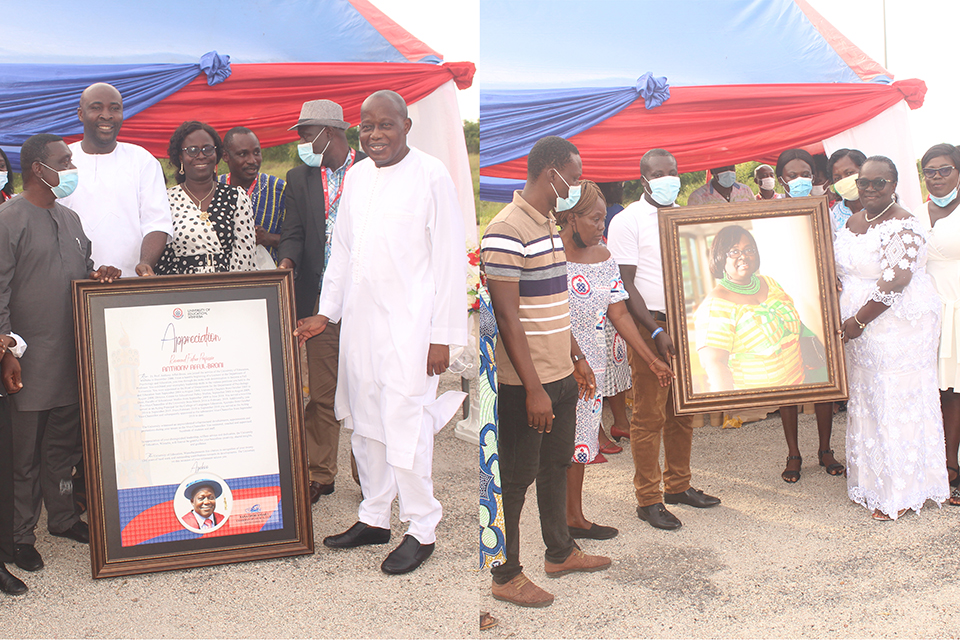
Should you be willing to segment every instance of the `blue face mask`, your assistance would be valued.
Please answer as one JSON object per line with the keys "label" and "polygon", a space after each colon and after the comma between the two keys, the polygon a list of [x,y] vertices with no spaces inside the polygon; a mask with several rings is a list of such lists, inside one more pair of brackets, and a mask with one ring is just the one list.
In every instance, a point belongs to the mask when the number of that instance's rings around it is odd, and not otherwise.
{"label": "blue face mask", "polygon": [[309,166],[314,167],[321,167],[324,153],[330,142],[329,138],[320,154],[316,154],[313,150],[313,144],[326,127],[323,127],[311,143],[302,143],[298,145],[298,154],[302,161]]}
{"label": "blue face mask", "polygon": [[813,185],[812,178],[802,177],[798,177],[793,180],[786,183],[789,188],[789,197],[804,197],[810,195]]}
{"label": "blue face mask", "polygon": [[654,201],[661,206],[670,206],[674,204],[680,189],[681,182],[678,176],[664,176],[647,181],[649,189],[648,192]]}
{"label": "blue face mask", "polygon": [[[57,171],[59,182],[55,187],[51,185],[41,178],[44,183],[51,188],[53,193],[56,198],[65,198],[74,192],[78,184],[78,169],[68,169],[61,171]],[[42,165],[53,171],[51,167],[41,162]]]}
{"label": "blue face mask", "polygon": [[736,173],[733,171],[725,171],[717,174],[717,181],[720,186],[724,188],[728,188],[732,187],[735,182],[736,178]]}
{"label": "blue face mask", "polygon": [[551,186],[554,190],[557,197],[555,210],[558,212],[569,210],[575,206],[579,200],[581,191],[581,185],[570,186],[559,172],[557,173],[568,187],[568,198],[561,198],[552,183]]}
{"label": "blue face mask", "polygon": [[930,194],[930,200],[939,207],[943,208],[947,206],[956,199],[958,192],[958,188],[960,188],[960,183],[950,193],[943,197],[937,197]]}
{"label": "blue face mask", "polygon": [[7,185],[8,179],[8,173],[7,171],[4,171],[0,172],[0,190],[1,190]]}

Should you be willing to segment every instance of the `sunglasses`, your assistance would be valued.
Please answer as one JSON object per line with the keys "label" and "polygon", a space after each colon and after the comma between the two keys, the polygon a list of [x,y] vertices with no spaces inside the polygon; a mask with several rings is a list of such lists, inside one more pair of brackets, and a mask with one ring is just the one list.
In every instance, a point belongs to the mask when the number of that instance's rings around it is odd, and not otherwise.
{"label": "sunglasses", "polygon": [[871,186],[877,191],[882,191],[886,186],[888,184],[892,183],[892,181],[880,178],[874,179],[872,180],[864,178],[859,178],[854,182],[859,189],[864,190]]}
{"label": "sunglasses", "polygon": [[945,178],[949,176],[955,168],[955,167],[948,165],[937,168],[923,168],[922,171],[925,178],[932,179],[938,174],[942,177]]}
{"label": "sunglasses", "polygon": [[217,148],[213,145],[207,144],[201,147],[195,146],[185,147],[181,148],[183,152],[190,157],[195,157],[201,154],[204,156],[213,156]]}

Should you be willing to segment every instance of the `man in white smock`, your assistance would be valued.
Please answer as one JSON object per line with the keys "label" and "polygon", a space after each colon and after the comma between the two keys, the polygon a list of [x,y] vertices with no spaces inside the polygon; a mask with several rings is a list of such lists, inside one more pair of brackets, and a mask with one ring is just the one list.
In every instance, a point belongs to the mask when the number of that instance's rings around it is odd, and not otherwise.
{"label": "man in white smock", "polygon": [[323,539],[327,547],[346,548],[389,542],[391,505],[399,492],[400,520],[411,522],[401,544],[387,556],[380,569],[396,575],[416,569],[434,550],[435,530],[443,511],[434,496],[431,476],[434,434],[451,418],[464,398],[461,392],[447,392],[437,399],[439,376],[449,365],[449,346],[467,344],[466,258],[463,221],[453,181],[441,161],[407,145],[406,136],[411,126],[404,100],[393,91],[378,91],[366,99],[361,107],[360,144],[369,157],[357,163],[345,179],[330,261],[324,273],[318,315],[302,320],[296,334],[302,342],[324,330],[328,322],[341,321],[340,354],[335,409],[337,418],[353,431],[352,442],[363,494],[358,521],[346,532]]}
{"label": "man in white smock", "polygon": [[60,199],[61,204],[76,211],[91,242],[93,263],[115,265],[125,277],[152,275],[157,262],[173,232],[170,209],[163,173],[159,161],[142,147],[116,140],[123,122],[123,104],[121,94],[114,86],[104,83],[96,83],[86,88],[79,99],[78,116],[84,127],[83,139],[69,145],[80,177],[78,187],[70,196]]}

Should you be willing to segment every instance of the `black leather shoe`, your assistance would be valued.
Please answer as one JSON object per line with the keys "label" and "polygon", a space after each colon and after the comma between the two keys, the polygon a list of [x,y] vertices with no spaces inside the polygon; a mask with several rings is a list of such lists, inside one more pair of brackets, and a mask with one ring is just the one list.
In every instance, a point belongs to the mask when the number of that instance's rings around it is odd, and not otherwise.
{"label": "black leather shoe", "polygon": [[381,565],[381,569],[384,573],[396,575],[408,573],[419,567],[434,551],[435,544],[421,544],[417,539],[410,535],[405,535],[400,545],[389,554]]}
{"label": "black leather shoe", "polygon": [[387,529],[369,526],[361,522],[357,522],[349,529],[343,533],[326,537],[323,541],[324,545],[331,548],[351,548],[368,545],[383,544],[387,543],[390,539],[391,531]]}
{"label": "black leather shoe", "polygon": [[44,563],[41,556],[32,544],[15,544],[14,561],[17,566],[26,571],[37,571],[44,567]]}
{"label": "black leather shoe", "polygon": [[0,563],[0,591],[12,595],[20,595],[28,591],[28,587],[19,579],[8,571],[3,563]]}
{"label": "black leather shoe", "polygon": [[334,483],[327,484],[323,484],[313,481],[311,481],[309,485],[311,504],[316,504],[322,495],[329,495],[333,493],[335,488]]}
{"label": "black leather shoe", "polygon": [[682,493],[672,494],[664,494],[664,499],[667,504],[684,504],[698,508],[707,508],[719,505],[721,501],[719,498],[705,494],[702,490],[697,490],[691,487],[686,491]]}
{"label": "black leather shoe", "polygon": [[575,539],[585,539],[604,540],[611,539],[617,536],[619,532],[617,528],[599,525],[592,522],[589,529],[574,527],[568,527],[570,535]]}
{"label": "black leather shoe", "polygon": [[663,503],[658,503],[645,507],[637,507],[637,513],[639,518],[647,522],[653,527],[665,530],[674,530],[679,529],[682,525],[681,521],[668,511],[666,509]]}
{"label": "black leather shoe", "polygon": [[57,537],[68,538],[83,544],[89,544],[89,528],[87,524],[81,520],[77,520],[71,527],[64,531],[60,532],[56,532],[50,531],[50,534]]}

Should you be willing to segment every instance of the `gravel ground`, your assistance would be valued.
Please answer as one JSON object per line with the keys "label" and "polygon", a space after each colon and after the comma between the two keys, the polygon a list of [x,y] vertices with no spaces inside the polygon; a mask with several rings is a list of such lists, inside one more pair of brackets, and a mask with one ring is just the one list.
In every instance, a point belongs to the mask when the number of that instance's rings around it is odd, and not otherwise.
{"label": "gravel ground", "polygon": [[[813,416],[801,416],[801,443],[805,458],[800,483],[787,486],[779,476],[786,453],[778,416],[733,431],[708,426],[695,430],[692,465],[695,486],[722,498],[724,504],[713,509],[672,508],[685,525],[678,532],[659,531],[636,519],[629,449],[587,469],[584,494],[587,517],[621,530],[612,541],[583,541],[584,550],[613,558],[609,571],[551,579],[544,576],[535,495],[531,489],[524,514],[522,551],[528,577],[557,596],[547,609],[522,609],[491,598],[489,573],[477,571],[477,449],[455,438],[450,425],[437,436],[434,475],[437,494],[445,509],[435,554],[418,570],[406,576],[386,576],[378,570],[383,557],[399,540],[405,528],[395,520],[391,545],[341,551],[327,550],[319,541],[352,525],[361,494],[349,476],[348,438],[342,438],[337,491],[313,507],[316,555],[100,580],[92,580],[85,546],[47,535],[42,518],[38,546],[48,565],[34,575],[12,568],[32,589],[20,598],[0,597],[0,636],[16,638],[55,637],[207,638],[388,637],[494,638],[753,637],[958,637],[960,625],[952,621],[953,603],[960,595],[956,579],[958,563],[950,553],[960,545],[959,509],[928,504],[920,514],[909,513],[896,523],[873,522],[865,509],[848,501],[844,479],[827,476],[816,460],[816,428]],[[477,628],[477,611],[490,610],[500,625],[481,634]],[[845,413],[837,415],[834,447],[842,460]],[[458,387],[458,380],[445,374],[442,388]]]}
{"label": "gravel ground", "polygon": [[[346,530],[356,521],[361,492],[350,476],[349,431],[342,431],[336,492],[320,500],[312,509],[316,553],[312,555],[100,580],[92,580],[87,546],[47,535],[45,515],[40,518],[37,546],[47,566],[32,575],[10,564],[9,569],[24,580],[31,590],[18,598],[0,595],[0,637],[11,638],[360,638],[477,637],[478,594],[475,583],[477,573],[478,455],[476,447],[454,437],[452,428],[460,414],[437,435],[434,456],[435,492],[445,511],[437,531],[437,549],[419,570],[403,576],[386,576],[378,567],[388,552],[399,543],[406,528],[397,519],[394,507],[393,536],[390,544],[349,550],[332,550],[321,545],[323,537]],[[444,373],[441,389],[459,388],[459,378]]]}
{"label": "gravel ground", "polygon": [[[610,556],[613,562],[610,570],[551,579],[544,573],[534,490],[530,490],[522,524],[522,557],[527,577],[556,596],[554,604],[546,609],[524,609],[492,599],[489,577],[485,572],[478,579],[481,609],[489,610],[501,623],[482,637],[591,638],[653,637],[658,638],[841,638],[958,637],[960,629],[952,608],[960,594],[956,578],[959,562],[952,554],[960,542],[959,509],[929,502],[919,514],[910,512],[896,522],[874,522],[866,509],[848,500],[844,478],[828,476],[818,463],[815,417],[801,415],[800,439],[804,462],[801,480],[792,486],[779,479],[787,454],[778,415],[728,431],[711,426],[695,429],[692,454],[693,486],[723,499],[721,506],[703,511],[682,505],[669,508],[684,523],[680,531],[658,531],[636,517],[632,485],[633,469],[629,449],[585,470],[584,509],[588,519],[621,529],[618,537],[609,541],[582,541],[585,552]],[[834,448],[842,461],[846,413],[835,417]]]}

